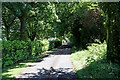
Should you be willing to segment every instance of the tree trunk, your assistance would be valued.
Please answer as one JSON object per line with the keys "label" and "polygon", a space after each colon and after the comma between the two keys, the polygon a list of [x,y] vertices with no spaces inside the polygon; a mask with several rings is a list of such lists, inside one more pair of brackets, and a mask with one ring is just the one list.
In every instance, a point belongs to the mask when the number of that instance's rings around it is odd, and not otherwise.
{"label": "tree trunk", "polygon": [[25,17],[21,17],[20,20],[21,24],[20,31],[20,40],[26,41],[26,30],[25,32],[26,27],[25,23],[26,19]]}
{"label": "tree trunk", "polygon": [[113,27],[113,37],[112,35],[113,39],[114,42],[113,43],[113,47],[112,50],[113,48],[113,53],[115,56],[115,60],[113,61],[118,62],[120,61],[120,53],[119,55],[120,49],[120,27],[119,18],[120,16],[119,16],[117,17],[116,18],[116,22],[114,26]]}
{"label": "tree trunk", "polygon": [[[113,17],[111,18],[113,19],[109,18],[112,16],[110,15],[109,14],[108,19],[107,32],[107,59],[112,62],[119,62],[120,60],[120,53],[119,55],[120,49],[120,26],[119,19],[120,15],[118,12],[118,15]],[[112,23],[112,19],[115,20],[115,21],[116,22]]]}
{"label": "tree trunk", "polygon": [[34,41],[36,34],[37,33],[33,33],[31,39],[31,41]]}
{"label": "tree trunk", "polygon": [[7,40],[10,40],[10,35],[9,37],[10,33],[10,27],[8,27],[10,26],[6,27],[6,34]]}
{"label": "tree trunk", "polygon": [[112,42],[111,37],[112,37],[111,34],[111,28],[110,30],[111,27],[110,22],[111,24],[110,19],[111,19],[109,13],[108,15],[107,24],[106,28],[107,26],[107,59],[111,61],[113,59],[110,57],[114,56],[112,54],[111,47],[112,45],[111,40]]}

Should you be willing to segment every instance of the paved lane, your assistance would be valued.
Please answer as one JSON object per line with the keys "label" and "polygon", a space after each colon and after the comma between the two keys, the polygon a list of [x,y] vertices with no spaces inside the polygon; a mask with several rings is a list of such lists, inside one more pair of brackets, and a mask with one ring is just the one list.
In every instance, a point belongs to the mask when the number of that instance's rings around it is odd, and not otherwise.
{"label": "paved lane", "polygon": [[33,64],[32,63],[32,67],[27,68],[25,71],[18,76],[16,77],[19,78],[42,78],[40,79],[47,78],[63,78],[70,79],[74,80],[71,78],[75,78],[73,79],[77,78],[75,74],[75,72],[72,65],[70,58],[71,50],[69,49],[59,49],[47,57],[46,58],[42,58],[44,59],[40,62],[37,62]]}

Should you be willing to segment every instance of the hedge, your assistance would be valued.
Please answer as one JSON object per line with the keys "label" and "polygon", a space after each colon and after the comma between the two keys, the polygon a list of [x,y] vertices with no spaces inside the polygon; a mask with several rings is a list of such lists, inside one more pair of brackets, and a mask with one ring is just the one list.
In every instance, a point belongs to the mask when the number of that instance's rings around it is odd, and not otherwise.
{"label": "hedge", "polygon": [[59,45],[60,41],[56,40],[51,42],[52,41],[37,41],[29,42],[31,41],[26,42],[17,40],[11,41],[4,41],[6,40],[2,41],[2,66],[5,67],[9,66],[15,63],[19,63],[17,62],[29,59],[29,57],[32,57],[37,56],[43,52],[51,49],[56,47],[57,46],[58,48],[57,42]]}

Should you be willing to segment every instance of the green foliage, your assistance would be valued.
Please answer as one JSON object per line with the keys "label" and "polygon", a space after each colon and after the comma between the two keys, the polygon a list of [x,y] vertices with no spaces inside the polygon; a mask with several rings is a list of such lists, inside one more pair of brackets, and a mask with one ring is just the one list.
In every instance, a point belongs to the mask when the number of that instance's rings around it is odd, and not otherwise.
{"label": "green foliage", "polygon": [[[119,29],[120,23],[119,24],[120,18],[120,13],[119,15],[120,7],[120,3],[106,3],[102,2],[100,3],[96,2],[92,2],[88,3],[80,2],[74,3],[76,2],[64,3],[49,3],[51,2],[45,3],[41,3],[37,2],[35,3],[17,2],[13,3],[6,2],[1,5],[3,5],[2,12],[2,17],[3,39],[12,40],[17,40],[30,41],[28,40],[34,41],[47,39],[56,37],[62,40],[63,39],[68,38],[76,47],[80,48],[80,47],[85,49],[87,47],[87,43],[95,42],[95,39],[99,39],[102,43],[105,40],[107,40],[107,58],[112,61],[116,61],[119,62],[120,58],[119,52],[120,52],[120,42],[120,27]],[[42,48],[35,48],[35,45],[33,49],[34,50],[28,51],[35,55],[40,53],[42,51],[38,52],[39,49],[43,51],[47,48],[47,46]],[[52,44],[52,41],[50,45],[53,45],[56,47],[61,44],[61,42],[53,44]],[[32,45],[36,44],[37,47],[41,45],[34,43]],[[31,49],[31,47],[28,48]]]}
{"label": "green foliage", "polygon": [[[5,80],[9,78],[13,78],[14,77],[15,78],[20,74],[27,68],[31,66],[37,61],[39,61],[43,58],[47,56],[51,53],[56,50],[55,48],[49,51],[47,51],[43,53],[42,54],[31,58],[27,60],[21,62],[17,64],[11,65],[13,66],[8,66],[2,69],[2,79],[6,79]],[[2,64],[2,63],[1,62],[1,64]]]}
{"label": "green foliage", "polygon": [[91,58],[91,60],[95,58],[98,59],[106,59],[106,54],[107,50],[106,47],[107,47],[105,43],[101,44],[101,45],[94,43],[87,47],[88,49],[89,54],[91,54],[93,58]]}
{"label": "green foliage", "polygon": [[56,48],[62,45],[62,42],[59,40],[52,40],[54,41],[49,41],[49,45],[50,43],[49,48],[49,49]]}
{"label": "green foliage", "polygon": [[26,43],[23,41],[13,40],[15,41],[3,41],[2,43],[3,47],[2,45],[3,48],[2,50],[3,56],[2,54],[3,67],[13,64],[21,60],[25,60],[29,57],[29,53],[27,52],[28,48],[27,43]]}
{"label": "green foliage", "polygon": [[71,40],[75,46],[79,47],[86,48],[86,44],[90,42],[94,42],[94,39],[100,39],[100,41],[104,41],[104,40],[106,36],[106,32],[104,31],[106,31],[102,23],[103,23],[104,19],[100,14],[102,13],[99,8],[97,3],[87,3],[80,2],[76,3],[65,3],[55,4],[56,6],[58,17],[59,18],[61,22],[57,22],[53,25],[57,26],[53,29],[56,31],[57,37],[65,37],[69,38],[70,42]]}
{"label": "green foliage", "polygon": [[[17,3],[11,2],[12,3],[7,2],[2,4],[4,5],[2,6],[5,6],[11,10],[12,10],[13,14],[18,17],[20,17],[24,15],[24,14],[28,15],[29,11],[29,9],[30,11],[32,7],[31,6],[31,5],[26,4],[28,3],[20,2],[15,2]],[[13,7],[13,5],[14,5],[14,6]]]}
{"label": "green foliage", "polygon": [[49,41],[42,41],[42,52],[45,51],[47,51],[49,48]]}
{"label": "green foliage", "polygon": [[57,41],[51,41],[53,45],[50,44],[50,41],[40,41],[26,42],[17,40],[11,41],[7,41],[3,40],[2,45],[2,54],[3,52],[2,58],[3,64],[2,62],[3,66],[4,67],[5,67],[13,64],[23,60],[27,60],[28,58],[37,56],[41,54],[43,52],[53,48],[57,46],[57,47],[59,46],[55,43],[60,42],[56,40]]}
{"label": "green foliage", "polygon": [[[120,22],[119,24],[120,18],[120,13],[119,15],[120,7],[120,3],[118,2],[114,3],[99,3],[100,8],[102,9],[106,18],[106,21],[104,23],[107,30],[107,59],[113,62],[115,62],[119,63],[120,59],[120,53],[119,55],[120,49],[120,43],[119,45],[120,41],[119,38],[120,40]],[[115,8],[117,9],[114,9]]]}
{"label": "green foliage", "polygon": [[79,78],[93,78],[91,79],[100,78],[119,78],[120,68],[120,66],[118,64],[110,63],[106,61],[106,53],[107,53],[106,49],[107,51],[106,47],[107,47],[106,43],[100,44],[96,44],[95,43],[91,44],[89,47],[88,45],[88,50],[84,50],[76,52],[71,55],[71,59],[74,66],[76,70],[77,74]]}

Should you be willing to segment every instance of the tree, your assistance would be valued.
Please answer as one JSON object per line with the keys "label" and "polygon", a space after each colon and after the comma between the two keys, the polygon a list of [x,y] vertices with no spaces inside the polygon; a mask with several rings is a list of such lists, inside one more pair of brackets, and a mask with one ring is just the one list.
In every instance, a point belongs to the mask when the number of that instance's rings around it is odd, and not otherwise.
{"label": "tree", "polygon": [[30,9],[30,15],[29,13],[30,17],[26,19],[28,20],[27,21],[28,27],[27,25],[27,30],[30,30],[28,31],[27,32],[30,39],[31,37],[33,41],[35,37],[38,39],[42,39],[46,38],[53,37],[53,27],[52,29],[53,20],[55,20],[55,17],[53,11],[53,5],[50,4],[52,3],[31,3],[32,9],[31,11]]}
{"label": "tree", "polygon": [[[59,18],[61,22],[57,23],[56,22],[56,27],[55,29],[56,31],[59,36],[64,36],[69,35],[72,42],[78,47],[86,47],[86,44],[90,42],[94,42],[95,39],[99,39],[103,41],[105,38],[106,33],[102,31],[105,31],[105,28],[102,23],[103,23],[104,19],[100,14],[102,13],[99,8],[97,4],[96,4],[96,6],[91,7],[96,9],[90,9],[90,6],[93,4],[95,5],[94,3],[88,3],[79,2],[77,3],[64,3],[56,4],[56,10],[58,17]],[[101,36],[102,34],[103,36],[103,37]]]}
{"label": "tree", "polygon": [[12,23],[13,25],[15,18],[16,20],[16,16],[13,15],[11,11],[4,6],[3,5],[2,12],[2,16],[3,14],[2,19],[2,20],[4,24],[6,31],[5,29],[6,33],[6,36],[7,40],[10,40],[10,26],[12,26]]}
{"label": "tree", "polygon": [[[119,55],[120,49],[120,22],[119,24],[120,18],[120,13],[119,15],[120,9],[120,3],[100,3],[99,6],[100,4],[100,8],[104,11],[104,15],[107,15],[105,16],[107,20],[106,23],[106,25],[105,25],[107,29],[107,59],[113,62],[117,62],[115,61],[119,62],[120,58],[120,53]],[[114,9],[115,8],[117,9]]]}
{"label": "tree", "polygon": [[22,2],[20,3],[21,2],[12,3],[6,2],[2,4],[12,11],[13,14],[20,19],[21,26],[20,27],[20,40],[24,40],[25,42],[26,38],[26,30],[25,32],[26,28],[26,19],[28,16],[29,11],[31,8],[31,6],[27,3]]}

